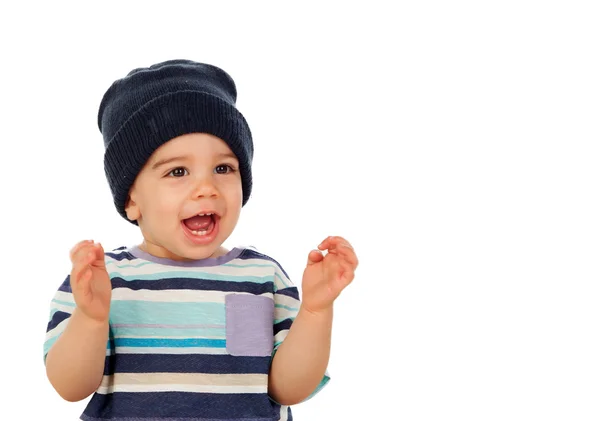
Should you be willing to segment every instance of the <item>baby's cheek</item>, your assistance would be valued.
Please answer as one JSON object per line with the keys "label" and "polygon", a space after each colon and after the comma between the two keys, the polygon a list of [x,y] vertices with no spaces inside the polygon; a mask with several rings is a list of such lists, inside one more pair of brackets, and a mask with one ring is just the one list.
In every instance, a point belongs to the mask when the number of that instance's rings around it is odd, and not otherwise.
{"label": "baby's cheek", "polygon": [[164,194],[157,194],[156,198],[152,204],[152,213],[154,218],[161,222],[163,218],[179,218],[179,214],[181,213],[181,205],[180,207],[181,200],[177,197],[163,193]]}

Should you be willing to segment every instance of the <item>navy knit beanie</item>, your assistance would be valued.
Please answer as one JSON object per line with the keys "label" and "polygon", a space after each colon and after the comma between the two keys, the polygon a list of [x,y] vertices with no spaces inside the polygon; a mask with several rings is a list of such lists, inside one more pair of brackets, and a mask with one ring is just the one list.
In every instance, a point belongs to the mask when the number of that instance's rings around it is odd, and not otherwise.
{"label": "navy knit beanie", "polygon": [[105,149],[104,162],[105,172],[117,210],[128,222],[138,223],[127,218],[125,207],[131,186],[140,171],[154,151],[163,144],[178,136],[191,133],[209,133],[225,141],[238,159],[243,191],[242,207],[249,199],[252,186],[251,164],[253,157],[253,143],[250,129],[244,117],[236,108],[237,91],[233,79],[223,70],[215,66],[182,59],[177,59],[154,64],[147,68],[137,68],[128,73],[126,77],[116,80],[104,94],[99,108],[98,125],[103,137]]}

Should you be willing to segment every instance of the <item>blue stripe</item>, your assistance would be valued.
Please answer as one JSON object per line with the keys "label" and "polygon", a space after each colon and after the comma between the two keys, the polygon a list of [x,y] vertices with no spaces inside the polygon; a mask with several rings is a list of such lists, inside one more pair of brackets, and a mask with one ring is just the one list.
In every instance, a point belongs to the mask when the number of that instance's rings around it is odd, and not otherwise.
{"label": "blue stripe", "polygon": [[72,302],[62,301],[63,300],[52,299],[54,300],[50,301],[58,304],[67,306],[72,307],[76,307],[76,303]]}
{"label": "blue stripe", "polygon": [[60,336],[61,335],[59,335],[52,338],[45,342],[43,348],[44,357],[45,359],[46,355],[50,349]]}
{"label": "blue stripe", "polygon": [[326,373],[320,382],[310,395],[301,402],[304,402],[310,399],[316,395],[330,380],[330,376]]}
{"label": "blue stripe", "polygon": [[275,304],[275,307],[278,308],[282,308],[292,312],[298,312],[299,310],[299,308],[287,306],[282,304]]}
{"label": "blue stripe", "polygon": [[287,286],[290,285],[291,281],[287,279],[284,280],[279,273],[275,272],[274,274],[282,283],[283,284]]}
{"label": "blue stripe", "polygon": [[164,302],[142,301],[114,300],[111,302],[110,317],[112,323],[143,324],[177,324],[181,325],[186,324],[225,324],[225,307],[224,303],[203,302]]}
{"label": "blue stripe", "polygon": [[110,263],[114,266],[120,268],[137,268],[150,264],[154,264],[154,262],[146,261],[142,261],[141,263],[135,264],[123,264],[119,265],[115,263]]}
{"label": "blue stripe", "polygon": [[267,394],[224,394],[172,392],[148,392],[142,393],[120,392],[109,394],[94,394],[84,412],[84,419],[91,420],[97,419],[106,420],[110,419],[117,421],[121,418],[128,418],[128,421],[147,419],[155,421],[163,419],[176,420],[228,421],[238,419],[246,421],[273,421],[279,419],[280,406],[270,401]]}
{"label": "blue stripe", "polygon": [[271,360],[271,356],[263,357],[233,356],[229,355],[180,354],[120,354],[106,357],[104,374],[109,375],[115,373],[198,373],[221,374],[242,374],[247,373],[268,374]]}
{"label": "blue stripe", "polygon": [[225,339],[209,339],[199,338],[177,339],[155,338],[115,338],[114,343],[115,347],[172,347],[176,348],[195,347],[225,348],[226,343]]}

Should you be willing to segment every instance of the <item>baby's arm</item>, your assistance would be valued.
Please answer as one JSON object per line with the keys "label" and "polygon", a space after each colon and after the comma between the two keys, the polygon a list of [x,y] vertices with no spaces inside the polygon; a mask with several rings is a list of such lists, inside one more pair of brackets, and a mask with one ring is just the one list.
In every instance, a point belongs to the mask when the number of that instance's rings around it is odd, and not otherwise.
{"label": "baby's arm", "polygon": [[317,387],[325,374],[329,360],[333,313],[333,307],[314,313],[305,309],[302,305],[285,339],[278,349],[273,360],[269,377],[269,392],[273,399],[284,405],[292,405],[300,402],[307,398]]}
{"label": "baby's arm", "polygon": [[[307,266],[303,274],[302,287],[302,299],[299,311],[285,339],[278,349],[273,359],[269,379],[269,393],[274,400],[285,405],[293,405],[308,398],[322,380],[329,362],[334,302],[341,292],[353,279],[358,262],[355,252],[348,242],[341,237],[328,237],[319,246],[319,250],[314,250],[309,253]],[[328,250],[324,257],[320,250]]]}
{"label": "baby's arm", "polygon": [[50,349],[46,358],[46,370],[49,381],[62,398],[72,402],[84,399],[94,392],[99,386],[103,376],[108,336],[108,321],[100,322],[89,318],[76,307],[65,330]]}
{"label": "baby's arm", "polygon": [[108,340],[110,300],[112,289],[110,279],[105,267],[104,252],[101,246],[90,241],[84,241],[76,245],[72,250],[70,255],[73,265],[70,277],[71,288],[76,306],[64,331],[49,350],[46,359],[46,371],[49,380],[60,396],[69,401],[78,401],[86,398],[96,390],[102,381]]}

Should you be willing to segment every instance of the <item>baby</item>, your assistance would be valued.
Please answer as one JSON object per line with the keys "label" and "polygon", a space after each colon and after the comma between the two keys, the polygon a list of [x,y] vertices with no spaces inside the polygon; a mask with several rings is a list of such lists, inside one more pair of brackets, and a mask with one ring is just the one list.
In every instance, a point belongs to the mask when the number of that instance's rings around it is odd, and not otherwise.
{"label": "baby", "polygon": [[144,240],[138,245],[105,252],[101,245],[90,240],[77,243],[70,252],[72,269],[54,296],[43,350],[48,380],[62,398],[78,402],[93,394],[80,419],[89,421],[110,420],[244,420],[292,420],[291,406],[309,399],[327,383],[334,301],[353,279],[358,260],[352,246],[342,237],[329,236],[309,253],[302,280],[302,299],[279,262],[251,247],[235,247],[229,250],[221,246],[234,230],[252,187],[253,140],[248,124],[236,107],[236,83],[219,67],[187,60],[171,60],[134,70],[112,84],[102,98],[97,121],[105,143],[104,168],[117,210],[123,218],[139,227]]}

